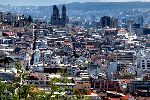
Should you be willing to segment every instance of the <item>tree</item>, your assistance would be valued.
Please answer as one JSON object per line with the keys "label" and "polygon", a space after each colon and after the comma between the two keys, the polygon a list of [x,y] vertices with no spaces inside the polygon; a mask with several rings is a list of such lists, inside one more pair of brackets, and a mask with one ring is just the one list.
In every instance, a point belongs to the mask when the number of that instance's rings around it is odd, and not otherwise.
{"label": "tree", "polygon": [[23,72],[22,65],[20,61],[17,61],[15,64],[16,70],[17,68],[17,72],[18,76],[17,74],[18,77],[15,77],[18,79],[16,81],[20,82],[22,85],[22,78]]}
{"label": "tree", "polygon": [[[66,75],[65,70],[61,69],[63,70],[59,70],[59,74],[60,73],[62,77],[60,78],[54,78],[50,79],[49,85],[50,89],[50,97],[55,96],[51,99],[49,100],[72,100],[70,99],[75,100],[89,100],[89,98],[87,98],[83,95],[86,94],[86,90],[84,89],[75,91],[77,92],[75,94],[74,91],[75,93],[74,89],[70,88],[69,88],[67,84],[70,83],[72,83],[72,80],[67,78],[67,73]],[[58,84],[58,86],[54,83],[58,83],[63,84],[63,87],[59,86]],[[64,93],[66,94],[56,94],[58,95],[54,94],[55,92]],[[72,95],[73,93],[73,96],[69,96],[69,95],[65,93],[70,92]]]}
{"label": "tree", "polygon": [[30,86],[28,85],[22,85],[20,89],[20,94],[21,98],[23,98],[27,99],[28,97],[28,95],[30,91]]}
{"label": "tree", "polygon": [[9,68],[9,64],[15,61],[13,59],[9,57],[5,57],[4,60],[6,64],[7,62]]}
{"label": "tree", "polygon": [[14,91],[15,91],[15,87],[12,83],[8,84],[4,83],[0,81],[0,100],[20,100],[16,98],[18,98]]}
{"label": "tree", "polygon": [[[18,86],[19,92],[19,99],[20,99],[22,95],[21,94],[21,93],[24,89],[23,90],[20,88],[24,88],[23,81],[22,75],[23,75],[22,65],[20,61],[17,61],[15,64],[17,71],[17,72],[19,76],[19,81],[18,79],[19,84],[19,88]],[[25,92],[25,91],[24,90],[24,92]],[[22,87],[22,86],[23,86],[23,87]]]}
{"label": "tree", "polygon": [[5,72],[7,67],[6,66],[7,63],[9,68],[9,64],[12,62],[14,62],[14,60],[13,59],[9,57],[4,57],[6,58],[0,59],[0,62],[3,62],[5,68]]}
{"label": "tree", "polygon": [[0,83],[0,99],[2,100],[3,95],[5,88],[5,84],[1,82]]}
{"label": "tree", "polygon": [[15,64],[15,66],[18,71],[22,69],[21,68],[22,66],[20,61],[16,61]]}

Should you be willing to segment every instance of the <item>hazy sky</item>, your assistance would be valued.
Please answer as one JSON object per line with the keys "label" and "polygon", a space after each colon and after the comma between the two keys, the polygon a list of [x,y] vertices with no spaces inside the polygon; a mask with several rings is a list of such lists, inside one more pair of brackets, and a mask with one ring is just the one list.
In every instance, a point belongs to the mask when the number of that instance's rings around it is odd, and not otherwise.
{"label": "hazy sky", "polygon": [[136,1],[141,1],[150,2],[150,0],[0,0],[0,4],[9,5],[7,4],[14,5],[30,5],[28,6],[33,5],[49,5],[66,3],[77,2],[111,2],[109,1],[117,2],[121,2]]}

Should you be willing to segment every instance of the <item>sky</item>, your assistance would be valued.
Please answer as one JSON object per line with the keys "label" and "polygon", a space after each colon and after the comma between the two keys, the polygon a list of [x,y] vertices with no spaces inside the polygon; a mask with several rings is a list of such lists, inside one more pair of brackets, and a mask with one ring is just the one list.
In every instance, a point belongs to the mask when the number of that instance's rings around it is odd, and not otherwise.
{"label": "sky", "polygon": [[26,5],[31,6],[45,5],[49,5],[47,6],[57,4],[62,4],[74,2],[113,2],[111,1],[116,2],[126,2],[133,1],[131,2],[136,1],[144,1],[142,2],[146,1],[144,2],[150,2],[150,0],[0,0],[0,4],[5,5],[17,5],[17,6],[21,5],[28,6]]}

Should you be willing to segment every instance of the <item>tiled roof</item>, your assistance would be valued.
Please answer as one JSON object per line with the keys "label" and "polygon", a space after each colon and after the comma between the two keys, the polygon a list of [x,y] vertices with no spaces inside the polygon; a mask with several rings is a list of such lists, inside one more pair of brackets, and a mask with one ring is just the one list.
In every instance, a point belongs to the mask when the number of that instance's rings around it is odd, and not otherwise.
{"label": "tiled roof", "polygon": [[13,36],[15,34],[12,32],[3,32],[3,34],[9,36]]}

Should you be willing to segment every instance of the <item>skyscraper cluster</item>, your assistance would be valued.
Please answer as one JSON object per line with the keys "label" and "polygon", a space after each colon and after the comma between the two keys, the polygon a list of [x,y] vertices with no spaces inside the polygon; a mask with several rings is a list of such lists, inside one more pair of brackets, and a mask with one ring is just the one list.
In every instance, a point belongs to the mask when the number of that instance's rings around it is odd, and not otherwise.
{"label": "skyscraper cluster", "polygon": [[68,15],[67,17],[66,8],[64,4],[62,7],[62,11],[61,15],[60,15],[58,7],[55,5],[53,7],[53,13],[51,17],[51,23],[52,25],[65,26],[66,24],[69,20]]}
{"label": "skyscraper cluster", "polygon": [[118,19],[115,19],[108,16],[103,16],[105,17],[101,17],[101,21],[99,22],[101,22],[101,26],[102,28],[106,27],[113,28],[117,28],[118,26]]}

